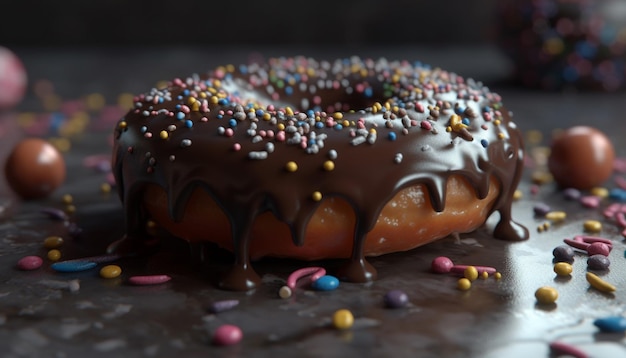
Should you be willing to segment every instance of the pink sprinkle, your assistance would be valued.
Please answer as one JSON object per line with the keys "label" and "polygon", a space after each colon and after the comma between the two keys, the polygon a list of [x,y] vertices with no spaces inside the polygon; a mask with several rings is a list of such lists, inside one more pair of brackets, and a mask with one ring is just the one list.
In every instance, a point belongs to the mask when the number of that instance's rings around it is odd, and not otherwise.
{"label": "pink sprinkle", "polygon": [[588,356],[586,353],[571,345],[561,342],[556,341],[549,344],[551,353],[557,355],[564,355],[571,356],[575,358],[587,358]]}
{"label": "pink sprinkle", "polygon": [[201,122],[207,122],[208,120],[208,118],[206,117],[202,117],[201,120]]}
{"label": "pink sprinkle", "polygon": [[232,137],[234,134],[234,132],[232,128],[226,128],[224,134],[228,137]]}
{"label": "pink sprinkle", "polygon": [[37,269],[41,267],[43,263],[43,259],[38,256],[33,256],[35,255],[31,256],[26,256],[20,259],[17,263],[17,268],[21,270],[28,271]]}
{"label": "pink sprinkle", "polygon": [[238,326],[225,324],[217,328],[217,329],[214,333],[212,341],[214,345],[223,346],[227,346],[232,345],[238,343],[242,340],[243,336],[242,330]]}
{"label": "pink sprinkle", "polygon": [[600,204],[600,200],[602,199],[596,196],[591,195],[589,196],[585,196],[580,199],[581,204],[585,207],[590,208],[597,208]]}
{"label": "pink sprinkle", "polygon": [[615,214],[615,218],[619,226],[623,227],[621,228],[626,228],[626,218],[624,213],[622,212],[617,212],[619,213]]}
{"label": "pink sprinkle", "polygon": [[624,189],[626,190],[626,178],[625,178],[621,176],[616,176],[615,175],[614,180],[616,184],[619,188]]}
{"label": "pink sprinkle", "polygon": [[431,130],[432,128],[432,126],[430,122],[426,120],[424,120],[420,122],[420,127],[427,130]]}
{"label": "pink sprinkle", "polygon": [[259,130],[259,132],[258,132],[261,137],[265,137],[267,136],[267,132],[264,130]]}
{"label": "pink sprinkle", "polygon": [[241,146],[240,143],[237,143],[233,144],[233,149],[234,151],[238,151],[241,150]]}
{"label": "pink sprinkle", "polygon": [[146,132],[144,135],[145,138],[150,138],[152,137],[152,133],[150,132]]}
{"label": "pink sprinkle", "polygon": [[276,135],[276,139],[281,142],[285,141],[285,132],[283,131],[279,131]]}
{"label": "pink sprinkle", "polygon": [[486,121],[491,121],[492,118],[490,113],[489,112],[485,112],[484,111],[483,116]]}
{"label": "pink sprinkle", "polygon": [[274,131],[272,130],[267,130],[267,137],[269,138],[273,138],[274,136]]}
{"label": "pink sprinkle", "polygon": [[186,105],[182,105],[181,107],[181,111],[184,113],[188,113],[190,112],[190,108]]}
{"label": "pink sprinkle", "polygon": [[424,110],[424,106],[420,103],[416,103],[415,105],[415,109],[420,113],[423,113],[425,109]]}
{"label": "pink sprinkle", "polygon": [[304,277],[309,276],[310,281],[311,283],[315,281],[326,274],[326,270],[321,267],[317,267],[308,267],[297,270],[290,274],[287,280],[287,286],[293,290],[296,286],[297,281]]}
{"label": "pink sprinkle", "polygon": [[173,84],[179,86],[181,86],[183,83],[181,79],[180,78],[176,78],[173,80]]}
{"label": "pink sprinkle", "polygon": [[313,103],[317,105],[319,105],[321,102],[321,97],[319,96],[314,96],[313,99]]}
{"label": "pink sprinkle", "polygon": [[530,186],[530,193],[534,195],[539,193],[540,188],[539,187],[538,185],[534,184]]}
{"label": "pink sprinkle", "polygon": [[129,283],[136,285],[155,285],[164,283],[170,281],[171,277],[167,275],[149,275],[145,276],[133,276],[129,278]]}
{"label": "pink sprinkle", "polygon": [[411,119],[410,124],[412,127],[417,126],[417,122],[416,120],[412,120]]}

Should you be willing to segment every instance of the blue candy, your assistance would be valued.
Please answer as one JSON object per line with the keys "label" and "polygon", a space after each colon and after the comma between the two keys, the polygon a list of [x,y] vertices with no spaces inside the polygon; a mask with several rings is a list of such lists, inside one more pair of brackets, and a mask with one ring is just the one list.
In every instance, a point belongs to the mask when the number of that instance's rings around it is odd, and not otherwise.
{"label": "blue candy", "polygon": [[598,327],[601,331],[606,332],[622,332],[626,331],[626,318],[621,316],[611,316],[609,317],[601,318],[594,320],[594,325]]}
{"label": "blue candy", "polygon": [[97,263],[88,261],[66,261],[64,262],[58,262],[51,265],[52,269],[59,272],[77,272],[82,271],[89,270],[97,266]]}
{"label": "blue candy", "polygon": [[339,281],[336,277],[329,275],[325,275],[313,282],[312,286],[315,290],[322,291],[331,291],[336,289],[339,285]]}

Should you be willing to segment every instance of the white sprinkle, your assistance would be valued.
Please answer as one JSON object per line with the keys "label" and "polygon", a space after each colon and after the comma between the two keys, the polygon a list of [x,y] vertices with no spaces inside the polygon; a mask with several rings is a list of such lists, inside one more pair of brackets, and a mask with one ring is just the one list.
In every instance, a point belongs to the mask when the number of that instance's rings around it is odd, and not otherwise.
{"label": "white sprinkle", "polygon": [[191,146],[192,143],[190,139],[183,139],[181,142],[181,147],[187,147]]}
{"label": "white sprinkle", "polygon": [[268,156],[268,152],[264,151],[251,151],[253,152],[249,152],[248,157],[251,159],[259,160],[266,159]]}
{"label": "white sprinkle", "polygon": [[329,149],[328,155],[329,159],[334,160],[336,159],[338,155],[336,150],[332,149],[330,151]]}
{"label": "white sprinkle", "polygon": [[394,158],[394,162],[398,164],[402,162],[403,156],[401,153],[397,153]]}
{"label": "white sprinkle", "polygon": [[268,142],[265,147],[267,152],[270,153],[274,152],[274,150],[275,148],[273,143],[272,142]]}
{"label": "white sprinkle", "polygon": [[358,136],[354,138],[353,138],[350,143],[355,146],[356,146],[365,142],[366,141],[366,137],[362,136]]}

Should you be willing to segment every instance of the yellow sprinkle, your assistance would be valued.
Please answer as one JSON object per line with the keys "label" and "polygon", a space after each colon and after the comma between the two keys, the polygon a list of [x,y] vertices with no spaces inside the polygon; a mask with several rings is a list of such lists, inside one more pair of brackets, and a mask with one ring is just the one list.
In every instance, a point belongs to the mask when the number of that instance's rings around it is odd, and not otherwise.
{"label": "yellow sprinkle", "polygon": [[125,121],[120,121],[118,125],[119,128],[121,129],[125,129],[127,126],[127,122]]}
{"label": "yellow sprinkle", "polygon": [[496,280],[500,280],[502,278],[502,274],[500,272],[496,272],[494,275],[494,277]]}
{"label": "yellow sprinkle", "polygon": [[102,267],[100,271],[100,277],[108,279],[115,278],[121,275],[122,271],[121,267],[117,265],[107,265],[103,267]]}
{"label": "yellow sprinkle", "polygon": [[71,194],[64,194],[62,197],[62,203],[66,205],[71,204],[73,202],[73,198]]}
{"label": "yellow sprinkle", "polygon": [[285,166],[286,170],[290,172],[294,172],[297,171],[298,167],[296,162],[292,161],[288,161]]}
{"label": "yellow sprinkle", "polygon": [[602,223],[596,220],[588,220],[584,222],[583,226],[585,231],[593,233],[599,233],[602,229]]}
{"label": "yellow sprinkle", "polygon": [[73,205],[68,205],[65,207],[65,211],[70,214],[74,213],[76,211],[76,207]]}
{"label": "yellow sprinkle", "polygon": [[477,279],[479,274],[478,275],[478,270],[473,266],[468,266],[464,271],[464,277],[471,281],[473,281]]}
{"label": "yellow sprinkle", "polygon": [[330,171],[334,170],[335,166],[334,162],[330,160],[328,160],[324,162],[323,167],[326,171]]}
{"label": "yellow sprinkle", "polygon": [[200,108],[200,103],[199,101],[195,101],[195,102],[191,104],[191,111],[193,111],[198,112]]}
{"label": "yellow sprinkle", "polygon": [[523,196],[523,192],[521,190],[517,189],[517,191],[516,189],[513,195],[513,198],[514,200],[518,200],[522,198]]}
{"label": "yellow sprinkle", "polygon": [[102,183],[100,187],[100,191],[103,193],[107,194],[111,192],[111,185],[108,183]]}
{"label": "yellow sprinkle", "polygon": [[271,119],[271,115],[269,113],[265,112],[266,113],[263,113],[262,119],[268,121]]}
{"label": "yellow sprinkle", "polygon": [[206,92],[200,92],[199,95],[200,98],[205,99],[207,96]]}
{"label": "yellow sprinkle", "polygon": [[164,80],[160,80],[162,81],[158,81],[155,86],[158,89],[160,89],[168,87],[169,84],[168,81]]}
{"label": "yellow sprinkle", "polygon": [[226,71],[229,72],[234,72],[235,70],[235,66],[233,64],[230,64],[226,65]]}
{"label": "yellow sprinkle", "polygon": [[598,197],[603,198],[605,198],[609,196],[609,190],[603,187],[595,187],[590,190],[590,192],[591,194]]}
{"label": "yellow sprinkle", "polygon": [[572,265],[566,262],[559,262],[554,265],[553,269],[556,274],[560,276],[568,276],[573,272],[573,268]]}
{"label": "yellow sprinkle", "polygon": [[213,84],[214,86],[219,88],[220,86],[221,88],[221,81],[217,79],[216,78],[213,82]]}
{"label": "yellow sprinkle", "polygon": [[102,107],[104,107],[106,101],[103,95],[99,93],[95,93],[88,95],[85,99],[85,104],[88,110],[96,111],[102,109]]}
{"label": "yellow sprinkle", "polygon": [[337,120],[343,119],[343,113],[339,112],[334,112],[336,113],[333,113],[332,117]]}
{"label": "yellow sprinkle", "polygon": [[500,139],[501,140],[506,138],[505,134],[501,132],[497,134],[498,139]]}
{"label": "yellow sprinkle", "polygon": [[60,251],[56,249],[51,249],[53,250],[49,250],[47,254],[47,258],[51,261],[58,261],[61,257],[61,253]]}
{"label": "yellow sprinkle", "polygon": [[48,249],[54,249],[58,248],[62,245],[64,241],[62,237],[56,236],[48,236],[44,241],[44,247]]}
{"label": "yellow sprinkle", "polygon": [[470,289],[472,285],[471,281],[469,279],[465,278],[462,278],[457,281],[457,287],[459,290],[466,291]]}
{"label": "yellow sprinkle", "polygon": [[167,139],[169,136],[168,132],[164,130],[162,130],[159,134],[160,138],[163,139]]}
{"label": "yellow sprinkle", "polygon": [[485,271],[483,271],[480,276],[483,279],[487,279],[489,276],[489,274]]}
{"label": "yellow sprinkle", "polygon": [[375,128],[371,128],[369,131],[369,133],[374,134],[378,133],[377,132]]}
{"label": "yellow sprinkle", "polygon": [[277,128],[279,131],[283,131],[285,129],[285,125],[283,123],[279,123],[278,125],[277,123]]}
{"label": "yellow sprinkle", "polygon": [[452,127],[448,126],[446,128],[446,132],[452,132]]}
{"label": "yellow sprinkle", "polygon": [[536,290],[535,295],[536,298],[539,303],[544,304],[550,304],[555,303],[558,297],[558,292],[555,288],[548,286],[543,286]]}
{"label": "yellow sprinkle", "polygon": [[210,101],[211,104],[217,104],[219,100],[219,98],[218,97],[214,95],[215,96],[211,96]]}
{"label": "yellow sprinkle", "polygon": [[499,126],[501,123],[502,122],[498,119],[494,120],[493,122],[495,126]]}
{"label": "yellow sprinkle", "polygon": [[353,326],[354,320],[354,316],[349,310],[345,309],[341,309],[336,311],[333,315],[332,320],[333,326],[338,329],[348,329]]}
{"label": "yellow sprinkle", "polygon": [[291,107],[286,107],[285,109],[285,113],[290,116],[292,116],[294,113]]}
{"label": "yellow sprinkle", "polygon": [[322,196],[321,192],[317,191],[316,191],[312,193],[312,199],[317,202],[318,200],[319,202],[322,198]]}
{"label": "yellow sprinkle", "polygon": [[546,214],[546,219],[553,221],[561,221],[565,219],[566,217],[567,216],[565,212],[561,211],[551,211]]}
{"label": "yellow sprinkle", "polygon": [[345,119],[342,123],[343,126],[346,127],[350,126],[350,121],[346,120]]}

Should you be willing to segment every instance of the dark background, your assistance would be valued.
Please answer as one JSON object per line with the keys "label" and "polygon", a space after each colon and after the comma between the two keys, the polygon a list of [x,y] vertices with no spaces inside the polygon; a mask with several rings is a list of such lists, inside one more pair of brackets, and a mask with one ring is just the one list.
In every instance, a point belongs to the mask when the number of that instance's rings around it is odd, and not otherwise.
{"label": "dark background", "polygon": [[47,1],[35,0],[4,1],[0,20],[0,45],[17,46],[150,45],[207,45],[218,44],[226,46],[263,43],[279,45],[374,45],[421,44],[434,45],[473,44],[491,42],[494,37],[493,25],[495,0],[328,0],[306,1],[286,0],[264,1],[207,1],[175,0],[135,1],[113,0],[100,1],[68,0]]}

